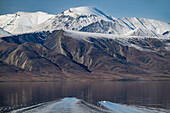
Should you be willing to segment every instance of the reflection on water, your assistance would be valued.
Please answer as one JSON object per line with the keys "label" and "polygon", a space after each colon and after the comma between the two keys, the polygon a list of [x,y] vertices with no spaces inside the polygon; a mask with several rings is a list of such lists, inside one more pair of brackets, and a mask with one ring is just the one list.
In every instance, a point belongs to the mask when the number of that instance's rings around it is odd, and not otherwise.
{"label": "reflection on water", "polygon": [[90,103],[94,103],[95,104],[96,102],[105,100],[110,101],[116,103],[120,103],[134,105],[149,106],[170,109],[170,82],[168,81],[156,81],[150,82],[152,81],[130,82],[120,82],[116,81],[110,82],[105,82],[101,81],[99,82],[25,82],[27,83],[20,82],[16,83],[8,82],[0,83],[0,106],[4,106],[25,105],[30,105],[39,103],[49,101],[60,99],[66,97],[74,97],[85,100],[86,101]]}

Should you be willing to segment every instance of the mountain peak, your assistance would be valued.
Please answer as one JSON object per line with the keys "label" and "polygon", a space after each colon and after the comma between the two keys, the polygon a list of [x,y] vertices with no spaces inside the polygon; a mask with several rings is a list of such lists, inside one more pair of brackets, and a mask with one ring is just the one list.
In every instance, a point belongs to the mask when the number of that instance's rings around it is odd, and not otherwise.
{"label": "mountain peak", "polygon": [[89,15],[94,14],[95,15],[99,15],[100,14],[96,9],[98,8],[92,7],[83,6],[83,7],[70,8],[70,9],[65,11],[64,14],[69,14],[73,13],[81,15]]}
{"label": "mountain peak", "polygon": [[70,8],[70,9],[65,11],[64,14],[67,15],[71,16],[80,15],[94,15],[102,17],[106,17],[108,15],[105,14],[100,10],[95,7],[89,6],[91,7],[85,6],[81,6],[83,7]]}

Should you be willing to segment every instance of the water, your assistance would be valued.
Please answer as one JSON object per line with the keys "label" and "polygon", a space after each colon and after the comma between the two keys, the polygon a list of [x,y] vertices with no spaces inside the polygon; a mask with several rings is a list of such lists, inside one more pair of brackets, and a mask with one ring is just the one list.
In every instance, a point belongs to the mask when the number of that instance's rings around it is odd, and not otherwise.
{"label": "water", "polygon": [[10,111],[10,110],[19,108],[27,106],[34,105],[39,103],[51,101],[61,99],[67,97],[75,97],[79,99],[81,99],[89,103],[96,104],[100,101],[109,101],[114,103],[118,103],[138,106],[142,106],[158,108],[170,109],[170,81],[132,81],[128,82],[116,81],[104,81],[106,82],[100,81],[97,82],[91,81],[87,82],[1,82],[0,85],[0,106],[1,110],[6,111]]}

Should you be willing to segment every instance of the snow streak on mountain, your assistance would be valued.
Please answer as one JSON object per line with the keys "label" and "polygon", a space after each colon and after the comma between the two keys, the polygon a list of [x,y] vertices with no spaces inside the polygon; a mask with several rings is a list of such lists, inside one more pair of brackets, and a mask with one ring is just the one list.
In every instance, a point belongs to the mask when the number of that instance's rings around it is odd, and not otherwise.
{"label": "snow streak on mountain", "polygon": [[0,29],[0,35],[3,35],[1,36],[6,35],[10,34],[10,33],[6,31],[1,28]]}

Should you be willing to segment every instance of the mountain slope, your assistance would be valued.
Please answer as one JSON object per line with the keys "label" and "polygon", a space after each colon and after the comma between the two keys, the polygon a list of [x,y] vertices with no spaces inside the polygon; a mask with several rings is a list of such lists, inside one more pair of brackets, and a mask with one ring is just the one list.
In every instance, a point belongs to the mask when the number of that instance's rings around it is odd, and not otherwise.
{"label": "mountain slope", "polygon": [[72,30],[88,32],[93,32],[109,34],[123,35],[136,36],[143,36],[162,37],[169,37],[169,35],[163,35],[163,33],[170,30],[170,24],[156,20],[151,19],[139,18],[133,17],[135,18],[125,18],[119,19],[108,15],[96,8],[92,7],[78,7],[76,8],[69,8],[71,9],[65,11],[60,14],[58,14],[54,17],[50,19],[45,22],[34,27],[33,29],[29,30],[29,32],[34,32],[45,31],[50,30],[50,31],[63,29],[68,30]]}
{"label": "mountain slope", "polygon": [[[7,65],[11,66],[11,65],[23,70],[30,74],[31,73],[31,78],[27,78],[26,80],[45,80],[49,81],[60,80],[85,80],[89,79],[102,80],[169,80],[170,76],[170,48],[170,43],[169,39],[163,38],[149,38],[138,36],[139,37],[117,35],[117,36],[110,34],[90,33],[71,31],[58,30],[50,33],[43,32],[46,34],[46,37],[43,35],[37,35],[43,33],[29,33],[21,35],[17,35],[8,37],[2,37],[0,44],[0,60]],[[18,41],[28,37],[28,36],[35,40],[31,40]],[[0,78],[3,82],[3,74]]]}
{"label": "mountain slope", "polygon": [[168,23],[156,20],[143,18],[137,18],[133,17],[135,18],[125,18],[118,20],[120,23],[127,25],[131,28],[135,30],[138,29],[143,33],[143,36],[152,36],[159,37],[163,36],[162,34],[166,31],[170,29],[170,24],[168,24]]}
{"label": "mountain slope", "polygon": [[29,30],[33,27],[43,22],[44,22],[50,18],[54,16],[55,15],[51,15],[43,12],[27,13],[29,12],[18,12],[14,14],[1,15],[0,18],[0,27],[9,32],[12,33],[16,34],[17,33],[24,33]]}
{"label": "mountain slope", "polygon": [[0,29],[0,36],[6,35],[10,34],[10,33],[6,31],[1,28]]}

